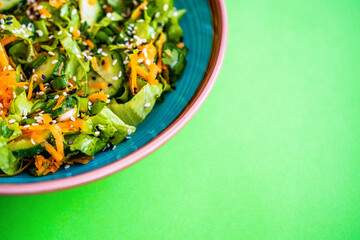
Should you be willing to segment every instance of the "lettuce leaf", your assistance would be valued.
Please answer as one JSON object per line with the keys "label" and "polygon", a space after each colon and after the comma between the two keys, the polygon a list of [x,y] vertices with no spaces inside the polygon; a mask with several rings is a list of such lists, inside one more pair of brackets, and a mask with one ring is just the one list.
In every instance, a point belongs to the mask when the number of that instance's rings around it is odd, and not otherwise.
{"label": "lettuce leaf", "polygon": [[155,85],[151,85],[147,84],[128,102],[124,104],[119,104],[113,99],[111,103],[108,105],[109,109],[113,111],[123,122],[129,125],[136,126],[141,123],[150,112],[153,108],[157,99],[161,96],[163,87],[161,84]]}
{"label": "lettuce leaf", "polygon": [[102,150],[106,145],[106,143],[100,139],[96,137],[89,135],[81,133],[81,134],[71,136],[66,138],[66,142],[72,141],[72,145],[69,145],[71,151],[80,151],[89,156],[93,156],[98,152]]}
{"label": "lettuce leaf", "polygon": [[32,102],[27,100],[27,98],[25,90],[19,87],[17,87],[16,89],[15,87],[15,92],[16,96],[11,105],[10,110],[10,114],[23,115],[27,115],[27,113],[30,113],[32,108],[33,104]]}
{"label": "lettuce leaf", "polygon": [[0,169],[5,173],[8,175],[14,175],[19,170],[20,166],[20,161],[17,160],[12,153],[9,148],[7,143],[7,139],[1,136],[0,139]]}
{"label": "lettuce leaf", "polygon": [[98,114],[94,116],[87,119],[85,125],[86,123],[86,129],[82,132],[89,134],[100,137],[104,141],[108,143],[109,139],[112,144],[116,145],[122,142],[126,136],[134,132],[136,128],[132,126],[126,124],[108,108],[104,107]]}

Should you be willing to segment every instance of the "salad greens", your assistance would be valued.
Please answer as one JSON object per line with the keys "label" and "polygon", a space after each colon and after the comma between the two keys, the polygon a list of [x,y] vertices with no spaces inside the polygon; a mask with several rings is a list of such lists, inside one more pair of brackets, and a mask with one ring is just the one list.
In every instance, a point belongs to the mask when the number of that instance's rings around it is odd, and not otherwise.
{"label": "salad greens", "polygon": [[172,92],[175,88],[175,82],[181,75],[186,65],[187,49],[182,42],[183,34],[179,21],[186,11],[174,9],[174,0],[48,0],[0,0],[0,176],[12,176],[25,171],[35,176],[42,176],[55,172],[62,166],[66,168],[75,163],[87,164],[97,152],[113,149],[131,135],[151,111],[156,103],[162,101],[165,92]]}

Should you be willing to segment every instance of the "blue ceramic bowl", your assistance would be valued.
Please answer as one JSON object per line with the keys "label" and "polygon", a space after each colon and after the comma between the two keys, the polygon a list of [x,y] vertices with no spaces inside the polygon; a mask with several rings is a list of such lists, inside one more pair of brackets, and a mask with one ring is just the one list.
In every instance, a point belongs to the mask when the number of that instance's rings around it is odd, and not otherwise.
{"label": "blue ceramic bowl", "polygon": [[97,154],[94,160],[85,165],[74,165],[67,169],[60,169],[55,173],[42,177],[34,177],[24,173],[12,177],[0,178],[0,194],[30,194],[63,189],[86,183],[116,172],[138,161],[159,147],[168,140],[186,124],[196,112],[206,98],[214,83],[224,57],[227,33],[227,25],[224,1],[220,0],[215,1],[201,0],[175,0],[176,9],[186,9],[187,12],[180,22],[184,32],[184,42],[189,50],[187,57],[188,64],[182,77],[176,84],[176,90],[170,94],[166,94],[164,102],[156,105],[144,122],[140,124],[130,140],[120,144],[115,150]]}

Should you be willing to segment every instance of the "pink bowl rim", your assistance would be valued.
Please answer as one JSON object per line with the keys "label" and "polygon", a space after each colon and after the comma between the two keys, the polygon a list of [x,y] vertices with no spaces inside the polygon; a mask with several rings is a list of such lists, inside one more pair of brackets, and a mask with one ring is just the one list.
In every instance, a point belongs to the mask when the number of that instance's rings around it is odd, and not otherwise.
{"label": "pink bowl rim", "polygon": [[225,0],[208,0],[212,13],[212,18],[214,29],[213,46],[208,68],[200,85],[190,102],[182,112],[168,127],[152,140],[140,148],[128,155],[112,163],[91,171],[70,177],[41,182],[20,184],[0,184],[0,195],[25,195],[45,193],[63,190],[86,184],[116,173],[138,162],[156,150],[168,141],[185,126],[198,111],[208,96],[214,85],[220,72],[225,55],[227,45],[228,29],[228,24]]}

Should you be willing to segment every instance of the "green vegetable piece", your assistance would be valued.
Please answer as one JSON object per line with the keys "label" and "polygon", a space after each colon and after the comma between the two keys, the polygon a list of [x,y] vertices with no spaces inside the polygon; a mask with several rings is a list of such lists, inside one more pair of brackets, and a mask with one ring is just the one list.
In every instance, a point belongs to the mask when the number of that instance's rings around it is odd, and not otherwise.
{"label": "green vegetable piece", "polygon": [[100,139],[94,136],[92,136],[85,134],[77,134],[79,135],[74,135],[70,137],[67,137],[66,140],[67,142],[71,141],[73,143],[70,145],[70,150],[73,151],[80,151],[89,156],[93,156],[98,152],[102,150],[106,145],[106,143]]}
{"label": "green vegetable piece", "polygon": [[5,173],[8,175],[12,175],[16,173],[19,169],[20,165],[20,161],[16,160],[18,159],[13,155],[8,146],[6,138],[2,137],[0,137],[0,169]]}
{"label": "green vegetable piece", "polygon": [[91,115],[95,115],[101,111],[106,105],[106,103],[101,100],[97,99],[93,104],[90,111]]}
{"label": "green vegetable piece", "polygon": [[10,113],[13,114],[22,115],[26,115],[31,111],[33,104],[32,102],[27,100],[27,98],[25,90],[21,88],[17,87],[16,89],[15,87],[15,92],[16,96],[11,105],[10,109]]}
{"label": "green vegetable piece", "polygon": [[113,100],[107,107],[111,110],[125,123],[129,125],[136,126],[141,123],[150,112],[155,104],[157,98],[159,98],[162,92],[162,84],[156,85],[151,85],[147,84],[142,88],[140,92],[135,95],[130,101],[124,104],[120,104],[116,103],[117,102]]}
{"label": "green vegetable piece", "polygon": [[88,112],[89,100],[88,98],[80,98],[79,101],[79,108],[80,112],[85,113],[87,113]]}
{"label": "green vegetable piece", "polygon": [[59,90],[64,90],[67,86],[69,83],[66,77],[67,76],[62,76],[55,78],[51,83],[51,84],[54,90],[58,91]]}

